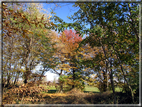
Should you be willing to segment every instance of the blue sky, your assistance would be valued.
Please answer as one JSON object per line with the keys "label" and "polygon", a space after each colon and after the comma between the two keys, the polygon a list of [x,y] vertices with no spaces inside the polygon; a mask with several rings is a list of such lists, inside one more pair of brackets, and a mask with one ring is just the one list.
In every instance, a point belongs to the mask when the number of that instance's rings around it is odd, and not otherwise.
{"label": "blue sky", "polygon": [[[59,17],[65,21],[65,22],[70,23],[74,21],[72,21],[66,17],[69,16],[70,16],[74,14],[74,13],[79,9],[71,6],[75,3],[54,3],[46,4],[48,3],[43,3],[43,8],[45,9],[49,9],[47,10],[51,11],[50,8],[54,9],[54,11],[58,17]],[[55,5],[57,5],[59,6],[55,8]]]}
{"label": "blue sky", "polygon": [[[51,8],[55,10],[52,10],[56,13],[56,17],[57,16],[67,23],[74,23],[72,22],[74,21],[67,18],[72,16],[70,15],[75,15],[73,14],[79,10],[79,7],[74,7],[72,6],[76,3],[50,3],[46,4],[48,3],[43,3],[43,8],[49,10],[47,11],[51,11],[50,7]],[[90,28],[90,25],[86,25],[87,28]],[[83,38],[87,37],[85,36],[87,35],[83,35]],[[52,16],[54,15],[53,13]],[[57,4],[57,8],[56,6]]]}

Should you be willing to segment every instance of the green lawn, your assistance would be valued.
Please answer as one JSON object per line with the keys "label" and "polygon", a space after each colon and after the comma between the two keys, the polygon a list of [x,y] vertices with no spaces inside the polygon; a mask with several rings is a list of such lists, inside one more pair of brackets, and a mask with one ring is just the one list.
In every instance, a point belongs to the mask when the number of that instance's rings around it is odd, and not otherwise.
{"label": "green lawn", "polygon": [[[100,92],[98,88],[96,87],[86,85],[84,91],[85,92],[94,92],[99,93]],[[52,91],[55,92],[56,90],[55,86],[52,87],[46,86],[48,90],[49,89],[51,91],[48,91],[52,93]],[[115,90],[116,92],[120,92],[122,90],[118,87],[116,87]],[[111,91],[112,93],[112,90]]]}
{"label": "green lawn", "polygon": [[47,87],[51,90],[56,90],[55,86],[51,87]]}
{"label": "green lawn", "polygon": [[87,92],[100,92],[98,88],[97,87],[87,86],[86,84],[84,91]]}
{"label": "green lawn", "polygon": [[121,92],[122,90],[122,88],[116,87],[115,90],[117,92]]}

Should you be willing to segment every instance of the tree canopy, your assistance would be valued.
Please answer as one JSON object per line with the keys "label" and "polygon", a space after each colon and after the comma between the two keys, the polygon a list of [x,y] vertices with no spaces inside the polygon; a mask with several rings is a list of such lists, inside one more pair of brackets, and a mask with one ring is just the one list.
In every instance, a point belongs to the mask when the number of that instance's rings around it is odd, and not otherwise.
{"label": "tree canopy", "polygon": [[[7,85],[12,84],[9,82],[13,81],[13,84],[16,84],[18,79],[22,78],[24,83],[26,84],[31,81],[41,81],[44,76],[45,72],[49,71],[49,70],[59,75],[59,80],[61,92],[64,89],[63,84],[67,85],[69,90],[76,88],[84,89],[85,83],[99,88],[100,92],[104,92],[108,90],[113,90],[114,103],[116,103],[115,87],[120,86],[126,93],[131,94],[133,104],[135,99],[134,98],[135,94],[139,92],[139,43],[140,39],[139,28],[139,6],[141,6],[137,3],[123,3],[119,2],[115,3],[109,2],[91,2],[85,3],[75,2],[74,7],[79,7],[78,11],[74,13],[74,15],[67,17],[74,22],[72,23],[67,23],[59,17],[55,15],[51,16],[50,13],[44,13],[41,5],[34,3],[3,3],[3,35],[2,33],[3,41],[3,83]],[[43,67],[37,72],[33,72],[37,65],[41,65]],[[91,27],[86,27],[87,24]]]}
{"label": "tree canopy", "polygon": [[[90,35],[84,39],[79,45],[80,47],[83,45],[89,44],[92,48],[98,48],[92,51],[96,51],[94,55],[92,57],[93,61],[89,60],[88,59],[87,63],[83,63],[81,64],[89,65],[93,70],[98,72],[98,76],[94,77],[102,81],[97,81],[103,85],[103,91],[106,91],[108,78],[108,74],[111,82],[111,86],[113,90],[114,95],[115,97],[114,84],[118,84],[122,83],[122,79],[124,81],[124,85],[121,85],[122,87],[125,86],[129,87],[127,91],[130,90],[130,91],[132,95],[133,102],[134,100],[134,90],[137,90],[139,86],[139,80],[137,79],[136,80],[132,79],[135,75],[138,79],[139,77],[139,70],[137,69],[139,64],[139,37],[140,39],[139,30],[139,4],[137,3],[110,3],[98,2],[96,3],[75,3],[74,7],[79,7],[79,10],[72,15],[72,16],[68,18],[74,21],[74,23],[66,23],[57,16],[52,17],[54,20],[59,22],[61,23],[56,25],[59,26],[54,30],[58,29],[58,31],[62,31],[67,28],[74,28],[78,34],[82,35],[86,34]],[[90,24],[90,28],[86,28],[86,24]],[[118,81],[113,81],[115,80],[112,78],[114,78]],[[95,50],[99,49],[98,52]],[[135,72],[132,71],[135,69]]]}

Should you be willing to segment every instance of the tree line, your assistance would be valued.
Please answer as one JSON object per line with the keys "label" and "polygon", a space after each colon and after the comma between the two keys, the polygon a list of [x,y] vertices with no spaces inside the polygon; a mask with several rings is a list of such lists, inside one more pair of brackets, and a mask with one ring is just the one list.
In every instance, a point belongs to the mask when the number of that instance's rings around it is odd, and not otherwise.
{"label": "tree line", "polygon": [[[120,87],[127,93],[131,95],[134,104],[135,96],[139,91],[139,37],[140,39],[139,30],[139,3],[106,3],[102,2],[92,3],[81,3],[77,2],[72,6],[79,7],[78,11],[68,18],[74,22],[72,23],[67,23],[56,15],[51,16],[50,14],[45,13],[41,6],[41,5],[32,3],[30,4],[23,3],[13,4],[9,3],[3,4],[3,36],[2,34],[3,40],[3,84],[8,85],[17,83],[19,78],[23,78],[25,84],[31,81],[41,81],[45,73],[49,70],[59,75],[59,80],[61,92],[64,88],[63,85],[66,85],[69,90],[76,88],[84,89],[86,83],[90,85],[98,87],[101,92],[104,92],[108,90],[112,90],[114,98],[114,103],[116,103],[115,91],[115,87]],[[33,71],[37,65],[41,65],[43,67],[38,71],[33,73]],[[85,26],[86,24],[90,25],[90,29]],[[58,34],[54,31],[58,30]]]}

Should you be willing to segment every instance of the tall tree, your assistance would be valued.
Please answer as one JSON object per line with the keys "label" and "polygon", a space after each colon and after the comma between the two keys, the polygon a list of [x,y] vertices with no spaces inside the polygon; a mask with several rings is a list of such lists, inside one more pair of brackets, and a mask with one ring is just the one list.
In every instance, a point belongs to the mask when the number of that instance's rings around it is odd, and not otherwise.
{"label": "tall tree", "polygon": [[[14,4],[6,3],[8,4],[3,4],[3,10],[4,8],[3,15],[3,34],[4,42],[9,42],[9,46],[10,44],[10,40],[7,39],[12,39],[15,41],[10,45],[14,47],[8,50],[12,52],[10,52],[10,55],[7,54],[7,52],[5,52],[6,54],[4,58],[3,59],[5,63],[6,57],[11,57],[11,60],[14,62],[13,58],[17,58],[17,62],[20,67],[20,69],[17,71],[22,73],[23,80],[24,78],[24,83],[28,83],[27,82],[29,78],[32,73],[32,71],[35,67],[37,65],[40,63],[40,59],[43,52],[45,53],[45,49],[47,53],[48,52],[51,46],[49,33],[52,33],[49,29],[48,27],[52,26],[49,20],[49,17],[51,17],[46,14],[41,12],[40,5],[32,3],[30,4]],[[10,64],[12,68],[14,65],[10,62],[6,62],[6,66],[8,64]],[[3,50],[8,49],[8,48],[5,44]],[[8,70],[8,72],[10,71],[12,70]],[[49,16],[48,17],[44,17],[47,16]],[[11,50],[14,49],[16,50]],[[14,54],[11,53],[13,52]],[[20,9],[19,7],[20,5]]]}
{"label": "tall tree", "polygon": [[[138,33],[138,29],[137,30],[134,28],[138,28],[138,5],[137,3],[76,3],[75,7],[76,6],[78,6],[80,7],[79,11],[74,14],[73,19],[77,21],[81,24],[85,23],[89,23],[91,27],[90,28],[89,33],[94,33],[97,35],[96,40],[98,37],[99,41],[102,41],[102,43],[100,42],[103,49],[104,50],[104,45],[110,52],[110,49],[113,50],[113,53],[115,57],[115,62],[117,59],[117,63],[118,62],[124,77],[124,79],[129,87],[131,91],[133,103],[134,101],[134,96],[132,87],[128,81],[127,80],[128,77],[125,76],[128,69],[125,72],[123,68],[124,64],[126,66],[130,64],[129,61],[134,59],[130,59],[133,58],[135,59],[133,55],[138,55],[138,49],[139,48],[133,48],[136,46],[138,46],[138,39],[139,41]],[[110,59],[110,54],[113,54],[104,51],[104,53],[106,61],[106,70],[109,62],[110,65],[112,65],[111,61],[108,60],[109,57]],[[97,23],[101,28],[100,28],[97,30],[96,31],[94,27]],[[98,31],[102,29],[103,29],[106,31],[102,33]],[[128,49],[134,50],[133,49],[137,52],[137,53],[134,53]],[[111,71],[111,78],[109,79],[113,80],[112,75],[112,69]],[[125,57],[123,56],[124,52],[126,54]],[[113,84],[112,82],[112,86],[114,90]],[[130,34],[132,36],[129,38]],[[121,41],[121,43],[119,42],[118,44],[118,41]],[[135,24],[133,23],[134,21],[135,20]],[[100,37],[103,39],[99,39]],[[129,42],[128,44],[128,40],[130,40]],[[131,46],[132,45],[132,43],[134,47]],[[115,103],[116,103],[115,99],[114,102]],[[116,51],[119,50],[120,52]],[[133,16],[134,14],[136,15],[134,16]],[[134,17],[136,18],[134,19],[133,19]],[[127,38],[127,43],[126,41]],[[117,7],[117,11],[116,9]],[[116,38],[117,36],[117,40]],[[132,39],[133,37],[133,41]],[[137,41],[137,45],[136,43]]]}
{"label": "tall tree", "polygon": [[[82,37],[79,37],[78,33],[77,35],[75,31],[71,30],[66,30],[60,34],[58,39],[60,40],[60,48],[58,48],[58,52],[57,54],[59,55],[56,55],[60,58],[61,64],[58,65],[58,68],[61,69],[61,72],[64,71],[67,73],[72,72],[72,77],[73,81],[76,79],[75,74],[75,72],[77,65],[76,65],[74,60],[75,60],[77,53],[76,54],[75,50],[78,46],[78,44],[81,40],[82,42]],[[73,82],[72,88],[74,88],[74,84]]]}
{"label": "tall tree", "polygon": [[[133,63],[136,67],[139,63],[138,62],[138,42],[139,44],[138,27],[139,20],[138,11],[138,3],[107,3],[99,2],[97,3],[75,3],[74,7],[79,7],[79,10],[72,15],[74,16],[68,17],[74,21],[74,23],[66,23],[58,17],[56,16],[54,17],[55,21],[58,21],[62,24],[58,24],[59,31],[64,29],[68,27],[73,28],[82,35],[84,34],[88,34],[90,36],[82,41],[83,44],[89,43],[93,47],[101,47],[103,51],[99,54],[98,55],[99,58],[102,58],[104,63],[105,63],[103,73],[108,74],[109,72],[112,85],[112,89],[114,90],[113,76],[117,76],[116,73],[121,73],[115,70],[120,69],[122,76],[123,74],[123,79],[131,92],[133,104],[134,102],[134,90],[138,88],[139,84],[137,80],[137,82],[133,79],[136,82],[137,86],[135,85],[134,84],[132,85],[130,81],[128,81],[131,77],[126,75],[133,73],[130,69],[130,66],[138,72],[135,74],[139,74],[139,71],[135,69],[136,68],[132,65]],[[91,28],[86,28],[84,24],[89,24]],[[113,92],[115,98],[115,93],[113,90]],[[94,57],[94,59],[97,59],[97,57]],[[135,88],[131,88],[134,86],[133,85],[136,87]],[[116,100],[114,100],[114,103],[116,103]],[[91,40],[95,40],[95,42],[93,41]]]}

